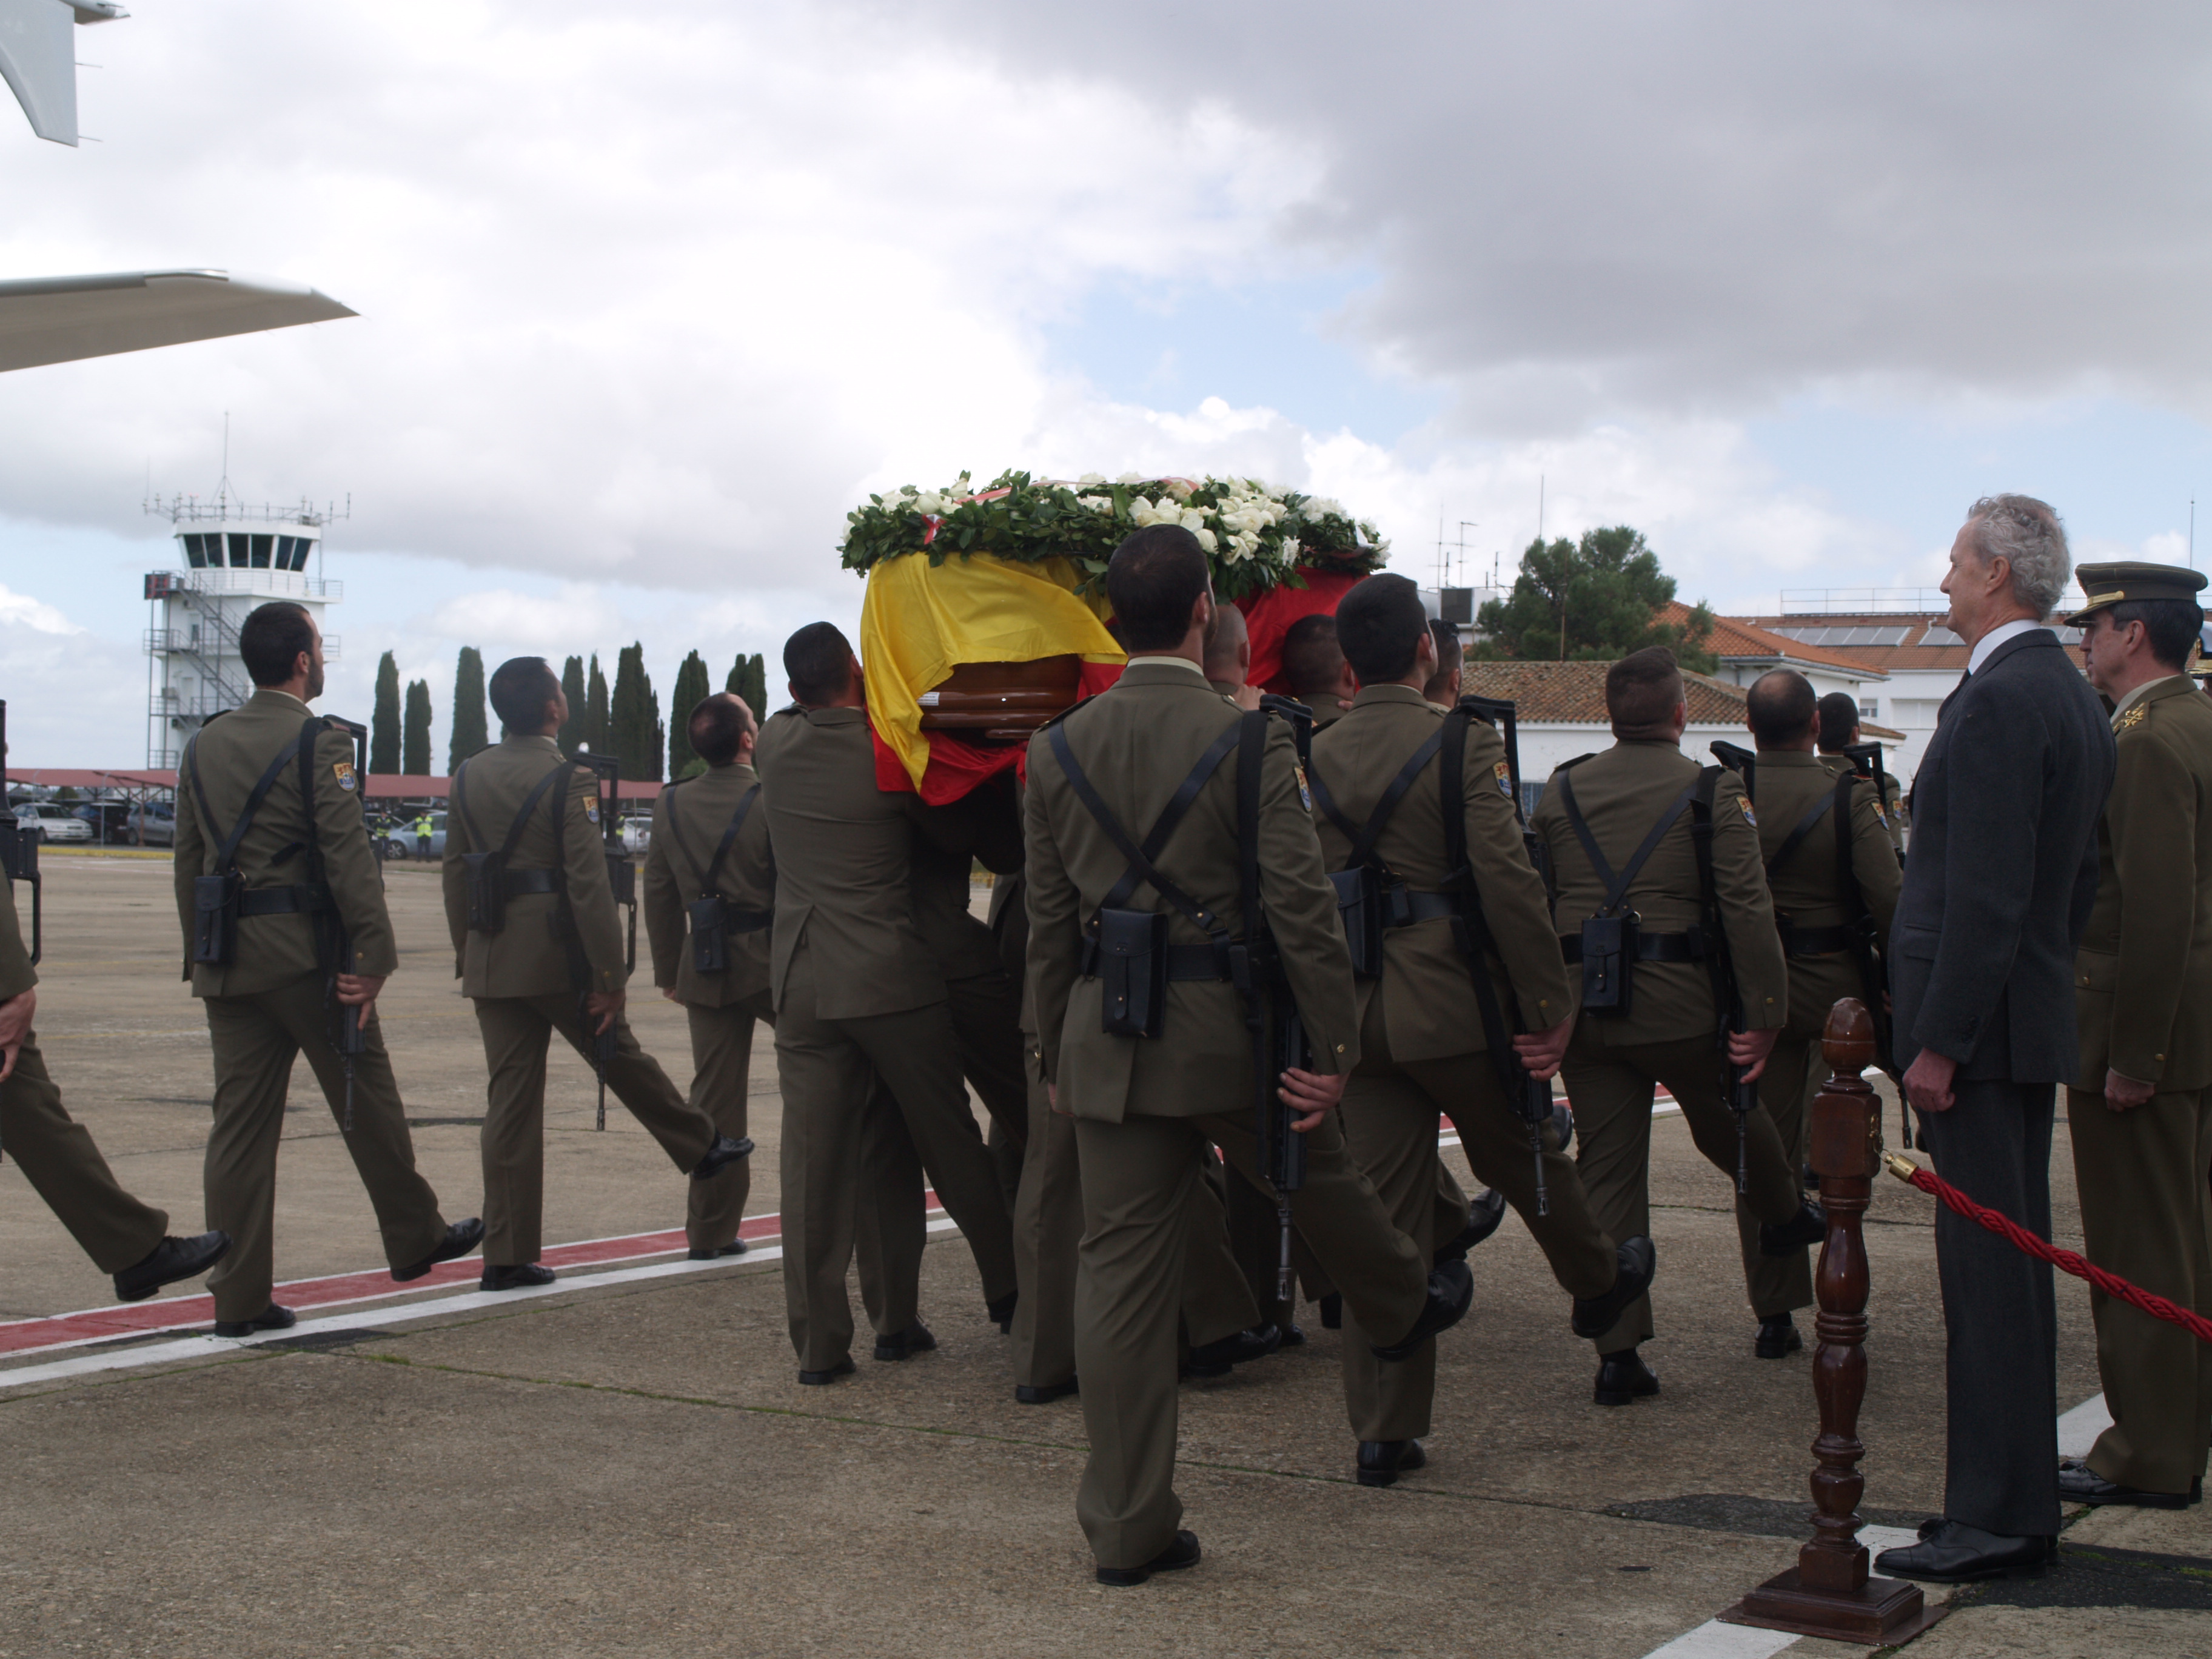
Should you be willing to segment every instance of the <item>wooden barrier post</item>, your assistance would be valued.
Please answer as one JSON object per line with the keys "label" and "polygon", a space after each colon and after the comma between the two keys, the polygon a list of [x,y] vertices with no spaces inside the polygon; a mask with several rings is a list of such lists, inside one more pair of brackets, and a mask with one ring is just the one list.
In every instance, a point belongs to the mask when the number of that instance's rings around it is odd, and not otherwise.
{"label": "wooden barrier post", "polygon": [[1812,1449],[1819,1462],[1811,1476],[1815,1536],[1801,1548],[1797,1566],[1770,1580],[1719,1616],[1722,1620],[1873,1645],[1892,1645],[1910,1640],[1942,1617],[1948,1608],[1927,1607],[1920,1588],[1906,1581],[1870,1577],[1869,1551],[1856,1539],[1864,1478],[1856,1467],[1866,1449],[1857,1437],[1857,1416],[1866,1392],[1869,1270],[1862,1229],[1881,1155],[1881,1103],[1862,1074],[1876,1059],[1874,1024],[1862,1002],[1847,998],[1834,1005],[1824,1031],[1823,1055],[1832,1076],[1812,1105],[1808,1147],[1828,1226],[1817,1273],[1818,1346],[1812,1367],[1821,1431]]}

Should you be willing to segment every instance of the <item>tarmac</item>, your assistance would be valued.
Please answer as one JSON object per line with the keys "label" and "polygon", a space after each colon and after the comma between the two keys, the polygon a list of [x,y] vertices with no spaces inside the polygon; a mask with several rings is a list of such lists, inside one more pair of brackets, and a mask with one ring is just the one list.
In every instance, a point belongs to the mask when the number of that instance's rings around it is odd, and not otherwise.
{"label": "tarmac", "polygon": [[[1306,1344],[1183,1391],[1179,1486],[1204,1562],[1133,1590],[1096,1586],[1072,1504],[1085,1447],[1079,1402],[1024,1407],[957,1234],[940,1228],[926,1255],[923,1308],[939,1351],[860,1371],[830,1389],[797,1385],[774,1243],[779,1109],[767,1032],[755,1055],[752,1255],[708,1265],[682,1260],[683,1180],[618,1105],[594,1133],[592,1076],[572,1054],[555,1057],[547,1117],[547,1237],[598,1241],[550,1291],[505,1299],[475,1295],[472,1277],[310,1309],[297,1331],[249,1345],[171,1331],[88,1340],[76,1326],[1,1324],[0,1404],[0,1504],[12,1517],[0,1569],[0,1659],[32,1655],[1509,1655],[1742,1659],[1866,1651],[1710,1621],[1745,1592],[1790,1565],[1809,1531],[1810,1354],[1754,1359],[1725,1177],[1696,1158],[1679,1115],[1654,1123],[1659,1397],[1618,1410],[1590,1403],[1591,1355],[1516,1218],[1475,1252],[1475,1309],[1442,1343],[1430,1467],[1385,1491],[1355,1485],[1333,1333],[1305,1309]],[[205,1028],[185,985],[167,860],[48,853],[39,1038],[72,1111],[90,1127],[125,1183],[195,1231],[210,1080]],[[1927,1659],[2212,1654],[2212,1520],[2202,1508],[2075,1512],[2051,1573],[1966,1590],[1911,1651]],[[1878,1546],[1941,1506],[1943,1343],[1928,1198],[1885,1180],[1866,1229],[1874,1280],[1863,1511]],[[398,865],[387,882],[403,960],[380,1006],[425,1170],[454,1217],[477,1208],[483,1065],[469,1006],[458,996],[434,872]],[[301,1068],[279,1178],[278,1277],[301,1281],[380,1268],[374,1225],[336,1125]],[[10,1164],[0,1165],[0,1322],[113,1307],[112,1292]],[[2099,1395],[2087,1286],[2060,1277],[2060,1407]],[[682,1014],[641,984],[631,1013],[641,1042],[682,1081],[690,1071]],[[2081,1248],[2064,1135],[2053,1161],[2057,1242]],[[144,1306],[192,1317],[191,1284]]]}

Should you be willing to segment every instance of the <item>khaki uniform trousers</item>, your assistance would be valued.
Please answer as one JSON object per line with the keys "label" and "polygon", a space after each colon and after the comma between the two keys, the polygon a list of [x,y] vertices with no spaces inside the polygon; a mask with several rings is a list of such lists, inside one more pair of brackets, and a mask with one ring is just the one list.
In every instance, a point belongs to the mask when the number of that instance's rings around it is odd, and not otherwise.
{"label": "khaki uniform trousers", "polygon": [[[312,972],[286,985],[248,996],[203,999],[213,1051],[216,1091],[204,1167],[207,1225],[232,1236],[232,1248],[207,1279],[218,1322],[242,1322],[258,1316],[271,1306],[276,1169],[294,1060],[304,1054],[337,1122],[343,1124],[344,1071],[331,1039],[335,1012],[326,1008],[323,979]],[[353,1059],[353,1127],[343,1139],[376,1214],[386,1261],[395,1269],[421,1261],[442,1243],[447,1225],[429,1183],[416,1170],[404,1109],[376,1018],[371,1018],[364,1052]]]}
{"label": "khaki uniform trousers", "polygon": [[[895,1102],[916,1155],[949,1216],[958,1224],[975,1257],[988,1303],[1015,1290],[1010,1217],[998,1177],[968,1103],[951,1019],[944,1003],[887,1014],[829,1021],[817,1016],[813,955],[802,943],[789,968],[775,1032],[784,1107],[781,1152],[784,1275],[791,1336],[803,1370],[830,1370],[848,1355],[854,1326],[845,1275],[853,1259],[863,1191],[863,1140],[873,1082],[878,1075]],[[903,1247],[885,1242],[886,1255]]]}
{"label": "khaki uniform trousers", "polygon": [[[2201,1316],[2212,1317],[2212,1090],[2156,1094],[2142,1106],[2116,1113],[2106,1108],[2103,1095],[2068,1090],[2068,1115],[2088,1260]],[[2212,1427],[2212,1347],[2183,1329],[2093,1290],[2092,1305],[2106,1404],[2113,1418],[2085,1460],[2107,1480],[2150,1492],[2182,1494],[2206,1471],[2208,1427]]]}
{"label": "khaki uniform trousers", "polygon": [[[1533,1235],[1561,1287],[1576,1298],[1601,1295],[1613,1285],[1619,1271],[1615,1243],[1595,1222],[1576,1166],[1544,1127],[1546,1214],[1537,1215],[1534,1168],[1525,1122],[1507,1103],[1492,1061],[1485,1053],[1400,1063],[1391,1057],[1378,997],[1371,1000],[1361,1036],[1361,1060],[1346,1089],[1342,1113],[1347,1146],[1400,1226],[1427,1253],[1444,1243],[1436,1203],[1439,1113],[1450,1116],[1476,1176],[1503,1194]],[[1370,1346],[1391,1336],[1364,1330],[1347,1310],[1341,1361],[1352,1429],[1361,1442],[1413,1439],[1430,1433],[1437,1368],[1433,1343],[1401,1364],[1376,1359]],[[1451,1232],[1466,1225],[1462,1210]]]}
{"label": "khaki uniform trousers", "polygon": [[[542,1251],[544,1094],[549,1044],[556,1030],[590,1066],[595,1039],[585,1024],[576,993],[561,993],[520,998],[477,998],[474,1001],[489,1072],[487,1112],[481,1139],[486,1231],[483,1260],[487,1266],[510,1267],[536,1261]],[[605,1065],[606,1089],[641,1122],[682,1172],[696,1167],[714,1141],[715,1128],[707,1115],[687,1102],[657,1062],[642,1050],[624,1018],[617,1013],[614,1028],[617,1048]]]}
{"label": "khaki uniform trousers", "polygon": [[[772,1000],[765,990],[735,1003],[717,1006],[685,1005],[695,1068],[688,1103],[707,1115],[719,1134],[738,1139],[747,1136],[750,1065],[757,1019],[774,1025]],[[686,1220],[687,1243],[691,1249],[720,1249],[737,1240],[750,1187],[750,1158],[737,1159],[708,1181],[690,1183]]]}
{"label": "khaki uniform trousers", "polygon": [[15,1161],[34,1189],[103,1273],[115,1273],[142,1261],[159,1245],[167,1231],[167,1214],[137,1200],[120,1187],[87,1129],[70,1116],[47,1071],[33,1033],[27,1034],[12,1074],[0,1086],[0,1153]]}
{"label": "khaki uniform trousers", "polygon": [[[1252,1115],[1242,1112],[1189,1117],[1131,1116],[1120,1122],[1075,1119],[1085,1223],[1075,1291],[1075,1351],[1090,1454],[1078,1496],[1078,1516],[1100,1566],[1139,1566],[1171,1541],[1183,1511],[1172,1487],[1178,1425],[1178,1327],[1189,1232],[1189,1187],[1202,1181],[1201,1154],[1211,1140],[1245,1180],[1258,1180]],[[1291,1196],[1295,1221],[1364,1328],[1406,1333],[1425,1306],[1429,1262],[1413,1241],[1392,1224],[1379,1197],[1350,1158],[1334,1113],[1308,1134],[1306,1184]]]}
{"label": "khaki uniform trousers", "polygon": [[[1777,1042],[1757,1086],[1762,1109],[1773,1122],[1786,1160],[1802,1187],[1812,1099],[1824,1087],[1827,1075],[1820,1035],[1785,1030]],[[1735,1212],[1746,1284],[1753,1313],[1761,1321],[1814,1305],[1810,1249],[1778,1258],[1762,1255],[1759,1245],[1759,1222],[1743,1195],[1735,1198]]]}
{"label": "khaki uniform trousers", "polygon": [[[1717,1042],[1711,1034],[1656,1043],[1607,1047],[1591,1030],[1591,1016],[1583,1015],[1571,1042],[1563,1069],[1577,1125],[1577,1163],[1595,1221],[1616,1240],[1649,1233],[1651,1114],[1656,1085],[1664,1085],[1680,1107],[1698,1150],[1734,1186],[1737,1159],[1736,1115],[1726,1105]],[[1754,1218],[1778,1224],[1796,1215],[1803,1203],[1796,1167],[1789,1164],[1773,1122],[1762,1109],[1750,1113],[1746,1121],[1749,1201]],[[1654,1335],[1649,1295],[1638,1298],[1593,1345],[1601,1355],[1634,1347]]]}

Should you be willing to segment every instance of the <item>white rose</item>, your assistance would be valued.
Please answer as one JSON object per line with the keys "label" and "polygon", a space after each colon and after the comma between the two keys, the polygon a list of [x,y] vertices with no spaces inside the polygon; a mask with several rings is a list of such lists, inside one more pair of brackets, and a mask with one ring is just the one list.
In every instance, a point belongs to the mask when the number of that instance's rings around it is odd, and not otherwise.
{"label": "white rose", "polygon": [[1183,527],[1194,532],[1200,531],[1206,526],[1207,515],[1202,509],[1184,507],[1180,510],[1180,522]]}
{"label": "white rose", "polygon": [[1133,485],[1146,482],[1145,476],[1136,472],[1125,472],[1115,478],[1115,483],[1124,485]]}
{"label": "white rose", "polygon": [[1104,475],[1095,472],[1083,474],[1078,481],[1079,485],[1087,486],[1097,485],[1105,483]]}
{"label": "white rose", "polygon": [[1113,510],[1113,502],[1110,497],[1097,495],[1085,495],[1078,498],[1079,504],[1095,512],[1109,513]]}
{"label": "white rose", "polygon": [[1206,553],[1212,554],[1217,550],[1218,539],[1212,531],[1201,527],[1194,529],[1194,538]]}
{"label": "white rose", "polygon": [[1297,562],[1301,552],[1301,544],[1296,538],[1285,538],[1282,545],[1283,556],[1286,562],[1293,564]]}
{"label": "white rose", "polygon": [[1340,502],[1329,498],[1315,497],[1309,500],[1305,505],[1308,516],[1316,518],[1332,517],[1345,517],[1345,510]]}

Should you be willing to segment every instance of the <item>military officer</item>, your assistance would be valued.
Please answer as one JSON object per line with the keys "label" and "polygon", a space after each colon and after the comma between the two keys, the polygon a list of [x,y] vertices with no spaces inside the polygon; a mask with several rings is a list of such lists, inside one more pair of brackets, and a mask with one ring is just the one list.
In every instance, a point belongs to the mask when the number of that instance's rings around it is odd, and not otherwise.
{"label": "military officer", "polygon": [[[1863,744],[1858,703],[1849,692],[1832,692],[1819,698],[1819,750],[1821,764],[1833,775],[1853,769],[1853,762],[1845,750]],[[1879,816],[1885,835],[1899,860],[1902,860],[1909,824],[1900,785],[1896,777],[1885,770],[1882,774]]]}
{"label": "military officer", "polygon": [[[2118,766],[2099,832],[2099,887],[2075,968],[2081,1070],[2068,1094],[2068,1116],[2088,1257],[2094,1263],[2201,1315],[2212,1316],[2212,1211],[2206,1176],[2212,1161],[2212,708],[2186,672],[2203,625],[2201,572],[2148,562],[2079,566],[2087,605],[2075,616],[2091,684],[2113,702]],[[2179,1509],[2200,1495],[2212,1418],[2212,1346],[2118,1300],[2092,1291],[2100,1366],[2112,1422],[2084,1458],[2061,1464],[2060,1494],[2070,1502]]]}
{"label": "military officer", "polygon": [[1437,618],[1429,622],[1436,657],[1436,669],[1428,683],[1422,688],[1425,699],[1449,709],[1456,705],[1462,695],[1464,673],[1464,647],[1456,626]]}
{"label": "military officer", "polygon": [[[256,690],[246,704],[207,724],[187,745],[179,773],[173,872],[187,976],[206,1010],[216,1088],[204,1168],[208,1221],[234,1242],[210,1279],[219,1336],[290,1328],[296,1316],[272,1301],[275,1176],[293,1060],[304,1053],[324,1092],[376,1212],[393,1279],[408,1282],[477,1248],[484,1224],[473,1218],[447,1224],[429,1184],[416,1170],[404,1110],[374,1014],[374,1000],[398,960],[380,874],[362,813],[353,743],[307,709],[325,684],[319,631],[304,607],[280,601],[257,607],[240,628],[239,651]],[[356,1021],[365,1047],[347,1062],[336,1048],[339,1020]]]}
{"label": "military officer", "polygon": [[1286,630],[1282,647],[1283,674],[1290,684],[1292,698],[1313,710],[1315,730],[1322,730],[1343,715],[1359,688],[1340,647],[1334,616],[1325,613],[1316,613],[1300,618]]}
{"label": "military officer", "polygon": [[[768,973],[775,872],[758,779],[751,763],[758,725],[744,700],[726,691],[702,700],[689,714],[686,735],[708,770],[663,791],[656,803],[643,880],[643,902],[656,986],[686,1011],[695,1067],[689,1103],[712,1120],[719,1136],[746,1140],[750,1062],[757,1020],[774,1025]],[[738,1234],[750,1188],[750,1158],[732,1161],[714,1177],[690,1185],[685,1231],[690,1260],[708,1260],[745,1251]]]}
{"label": "military officer", "polygon": [[[1876,792],[1848,765],[1832,773],[1814,752],[1822,713],[1810,682],[1790,670],[1762,675],[1747,694],[1747,721],[1758,750],[1753,793],[1761,851],[1788,970],[1787,1018],[1759,1085],[1760,1104],[1773,1121],[1790,1168],[1802,1166],[1811,1097],[1824,1085],[1821,1036],[1830,1012],[1840,998],[1859,998],[1880,1020],[1886,981],[1879,966],[1903,879]],[[1747,1285],[1759,1327],[1753,1348],[1757,1358],[1778,1358],[1803,1347],[1791,1313],[1814,1303],[1808,1255],[1802,1247],[1778,1258],[1760,1250],[1759,1223],[1741,1195],[1735,1205]]]}
{"label": "military officer", "polygon": [[112,1275],[118,1299],[127,1303],[149,1297],[162,1286],[208,1271],[230,1247],[228,1236],[217,1231],[185,1237],[167,1235],[167,1215],[122,1189],[86,1128],[70,1118],[46,1067],[33,1030],[37,976],[22,940],[10,882],[0,880],[0,1153],[15,1160],[32,1185],[103,1273]]}
{"label": "military officer", "polygon": [[877,788],[861,668],[841,631],[825,622],[799,629],[783,652],[794,704],[765,721],[757,756],[778,866],[770,975],[784,1109],[781,1154],[786,1304],[802,1384],[828,1383],[851,1372],[852,1313],[844,1280],[854,1251],[861,1187],[855,1165],[872,1077],[879,1076],[896,1103],[920,1163],[976,1260],[989,1317],[1005,1327],[1015,1310],[1015,1279],[1007,1201],[969,1105],[945,981],[915,924],[910,845],[915,832],[901,797]]}
{"label": "military officer", "polygon": [[[1328,868],[1373,870],[1376,888],[1404,887],[1410,921],[1382,935],[1379,977],[1359,978],[1360,1060],[1343,1093],[1346,1143],[1405,1231],[1432,1248],[1439,1113],[1451,1116],[1474,1170],[1520,1213],[1575,1305],[1574,1325],[1586,1336],[1603,1331],[1649,1287],[1655,1260],[1649,1238],[1612,1239],[1594,1221],[1579,1177],[1547,1121],[1543,1127],[1546,1200],[1540,1215],[1527,1125],[1507,1095],[1491,1043],[1510,1043],[1529,1077],[1554,1076],[1573,1028],[1573,1003],[1542,884],[1523,850],[1501,738],[1479,720],[1466,726],[1460,811],[1476,910],[1493,949],[1478,965],[1492,994],[1480,1000],[1453,926],[1454,864],[1446,849],[1440,750],[1449,715],[1425,695],[1437,672],[1435,645],[1415,584],[1389,573],[1370,576],[1346,593],[1336,613],[1338,640],[1362,685],[1351,710],[1314,742],[1311,770],[1319,831]],[[1436,1379],[1433,1347],[1398,1365],[1377,1361],[1353,1322],[1344,1345],[1344,1369],[1362,1485],[1387,1486],[1423,1464]],[[1516,1007],[1529,1034],[1513,1037],[1503,1011]],[[1355,841],[1368,849],[1354,866]]]}
{"label": "military officer", "polygon": [[750,1152],[751,1142],[721,1133],[708,1114],[687,1100],[640,1046],[623,1017],[627,974],[620,925],[605,861],[594,775],[567,762],[554,739],[568,711],[559,680],[542,658],[527,657],[502,663],[489,682],[489,702],[503,724],[501,741],[464,761],[453,779],[442,873],[445,906],[464,994],[473,1000],[489,1073],[482,1146],[488,1225],[482,1288],[498,1291],[551,1284],[556,1273],[542,1264],[544,1097],[548,1044],[556,1030],[587,1061],[608,1038],[605,1083],[698,1188]]}
{"label": "military officer", "polygon": [[[1188,1233],[1185,1208],[1206,1141],[1217,1144],[1248,1181],[1260,1180],[1252,1103],[1257,1087],[1276,1086],[1307,1144],[1305,1184],[1290,1197],[1298,1226],[1365,1332],[1388,1334],[1383,1358],[1405,1358],[1464,1313],[1473,1285],[1463,1262],[1435,1270],[1346,1155],[1334,1109],[1358,1052],[1349,959],[1306,806],[1291,732],[1271,721],[1249,761],[1225,763],[1251,721],[1206,684],[1201,660],[1216,611],[1204,551],[1188,530],[1156,525],[1130,536],[1109,561],[1106,588],[1132,657],[1119,683],[1040,732],[1030,744],[1025,811],[1029,966],[1048,1097],[1074,1118],[1085,1217],[1076,1288],[1075,1345],[1091,1453],[1076,1505],[1103,1583],[1127,1584],[1199,1559],[1172,1485],[1176,1437],[1177,1317]],[[1244,1016],[1218,941],[1243,929],[1244,847],[1256,857],[1255,885],[1311,1042],[1315,1067],[1257,1079]],[[1133,987],[1152,982],[1139,948],[1164,930],[1170,957],[1158,1036],[1118,1035],[1098,971],[1115,955]],[[1256,818],[1240,843],[1238,775],[1256,767]],[[1183,803],[1172,834],[1161,840],[1158,821],[1173,797]],[[1086,938],[1109,921],[1114,933],[1087,961]],[[1133,865],[1123,848],[1157,843]]]}
{"label": "military officer", "polygon": [[[1681,675],[1669,650],[1649,647],[1609,665],[1604,691],[1615,743],[1610,750],[1569,762],[1553,775],[1534,819],[1556,875],[1554,915],[1569,963],[1582,964],[1582,1005],[1563,1067],[1578,1128],[1577,1161],[1597,1223],[1615,1238],[1648,1234],[1650,1119],[1656,1085],[1664,1084],[1681,1109],[1698,1151],[1735,1183],[1740,1132],[1721,1058],[1727,1010],[1716,1004],[1713,925],[1724,930],[1742,1012],[1741,1029],[1725,1033],[1726,1054],[1747,1084],[1760,1073],[1787,1016],[1788,978],[1762,866],[1754,811],[1733,774],[1706,781],[1679,746],[1688,717]],[[1807,1205],[1771,1119],[1755,1107],[1741,1119],[1749,1207],[1762,1225],[1761,1247],[1778,1255],[1819,1241],[1825,1231],[1819,1209]],[[1653,1333],[1650,1300],[1640,1297],[1594,1342],[1601,1361],[1593,1395],[1597,1404],[1617,1407],[1658,1393],[1659,1379],[1636,1351]],[[1692,830],[1709,814],[1711,892],[1708,898]],[[1634,956],[1585,963],[1585,954],[1620,947],[1626,916]],[[1593,996],[1620,988],[1626,965],[1626,1006],[1592,1007]]]}

